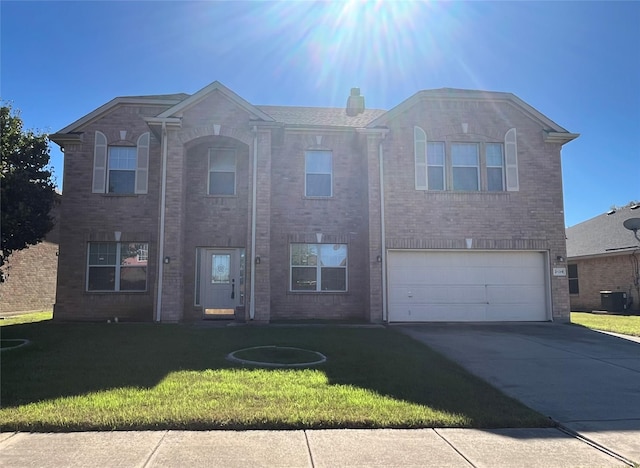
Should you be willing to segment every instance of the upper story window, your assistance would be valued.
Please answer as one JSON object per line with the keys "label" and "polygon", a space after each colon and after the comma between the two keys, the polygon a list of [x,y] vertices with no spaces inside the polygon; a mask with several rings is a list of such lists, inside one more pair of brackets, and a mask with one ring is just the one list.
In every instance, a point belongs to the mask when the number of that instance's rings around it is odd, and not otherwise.
{"label": "upper story window", "polygon": [[504,191],[505,187],[505,173],[504,168],[503,145],[501,144],[490,143],[486,145],[486,159],[487,181],[487,191]]}
{"label": "upper story window", "polygon": [[236,157],[235,150],[229,149],[211,148],[209,151],[209,170],[208,191],[209,195],[235,195],[236,191]]}
{"label": "upper story window", "polygon": [[135,194],[146,194],[148,189],[148,176],[150,133],[144,133],[138,138],[136,146],[126,146],[108,145],[107,136],[101,132],[95,131],[92,193]]}
{"label": "upper story window", "polygon": [[108,146],[108,193],[131,194],[135,193],[135,181],[137,161],[137,149],[134,147]]}
{"label": "upper story window", "polygon": [[436,142],[428,141],[426,134],[422,128],[415,126],[414,132],[415,174],[415,190],[446,191],[519,191],[516,128],[510,129],[505,135],[504,142]]}
{"label": "upper story window", "polygon": [[88,246],[87,277],[87,291],[111,291],[115,292],[128,291],[147,291],[148,243],[91,242]]}
{"label": "upper story window", "polygon": [[332,152],[325,150],[309,150],[305,152],[305,196],[310,197],[332,197]]}
{"label": "upper story window", "polygon": [[478,191],[480,187],[480,174],[478,144],[460,143],[453,143],[451,147],[452,175],[452,189],[455,191]]}

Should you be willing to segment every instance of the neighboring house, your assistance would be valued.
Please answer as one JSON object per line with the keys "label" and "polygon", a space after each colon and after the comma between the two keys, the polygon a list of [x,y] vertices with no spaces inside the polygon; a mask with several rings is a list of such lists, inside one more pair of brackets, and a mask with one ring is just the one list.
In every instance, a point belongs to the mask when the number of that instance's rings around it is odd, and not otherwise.
{"label": "neighboring house", "polygon": [[373,322],[426,321],[565,321],[570,318],[567,277],[553,275],[553,267],[566,267],[560,154],[562,145],[576,137],[513,95],[506,93],[444,89],[420,91],[389,111],[366,109],[358,88],[352,89],[345,108],[256,106],[216,81],[192,95],[183,94],[116,98],[50,137],[64,149],[65,159],[59,277],[54,317],[63,320],[103,320],[117,316],[123,320],[192,321],[221,316],[259,322],[299,319],[331,319]]}
{"label": "neighboring house", "polygon": [[615,209],[566,229],[567,243],[567,252],[571,308],[575,311],[603,310],[600,291],[608,291],[627,294],[627,307],[633,310],[640,310],[640,243],[631,231],[623,226],[624,221],[631,218],[640,218],[640,204],[632,203],[627,206]]}
{"label": "neighboring house", "polygon": [[57,196],[51,214],[55,222],[54,226],[42,242],[13,252],[3,267],[5,275],[5,281],[0,283],[0,314],[8,314],[16,312],[41,311],[42,310],[51,311],[55,302],[56,292],[56,283],[58,260],[59,226],[58,220],[60,207],[60,197]]}

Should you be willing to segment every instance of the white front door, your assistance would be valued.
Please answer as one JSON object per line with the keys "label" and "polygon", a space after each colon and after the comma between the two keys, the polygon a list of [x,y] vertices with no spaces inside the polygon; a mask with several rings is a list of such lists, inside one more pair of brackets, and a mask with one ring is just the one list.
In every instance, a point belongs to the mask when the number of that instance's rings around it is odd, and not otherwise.
{"label": "white front door", "polygon": [[235,307],[240,304],[240,257],[237,249],[203,249],[202,269],[200,277],[202,282],[201,287],[203,294],[203,308],[204,318],[231,318],[235,311]]}

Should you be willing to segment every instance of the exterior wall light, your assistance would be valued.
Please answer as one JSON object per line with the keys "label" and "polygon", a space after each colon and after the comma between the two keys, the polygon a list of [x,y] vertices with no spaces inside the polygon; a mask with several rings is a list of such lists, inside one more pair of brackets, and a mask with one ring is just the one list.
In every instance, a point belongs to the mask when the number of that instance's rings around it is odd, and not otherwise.
{"label": "exterior wall light", "polygon": [[260,256],[256,256],[255,258],[255,262],[256,264],[260,264],[261,263],[261,259]]}
{"label": "exterior wall light", "polygon": [[165,264],[169,264],[170,262],[170,258],[171,257],[168,256],[164,257],[163,262]]}

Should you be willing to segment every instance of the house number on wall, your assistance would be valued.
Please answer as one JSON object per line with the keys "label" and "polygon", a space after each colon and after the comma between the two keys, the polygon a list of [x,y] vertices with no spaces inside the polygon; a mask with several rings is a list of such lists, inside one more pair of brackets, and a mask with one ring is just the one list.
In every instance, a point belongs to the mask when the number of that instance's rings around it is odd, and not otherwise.
{"label": "house number on wall", "polygon": [[566,276],[566,268],[562,267],[560,268],[553,268],[553,275],[556,276]]}

